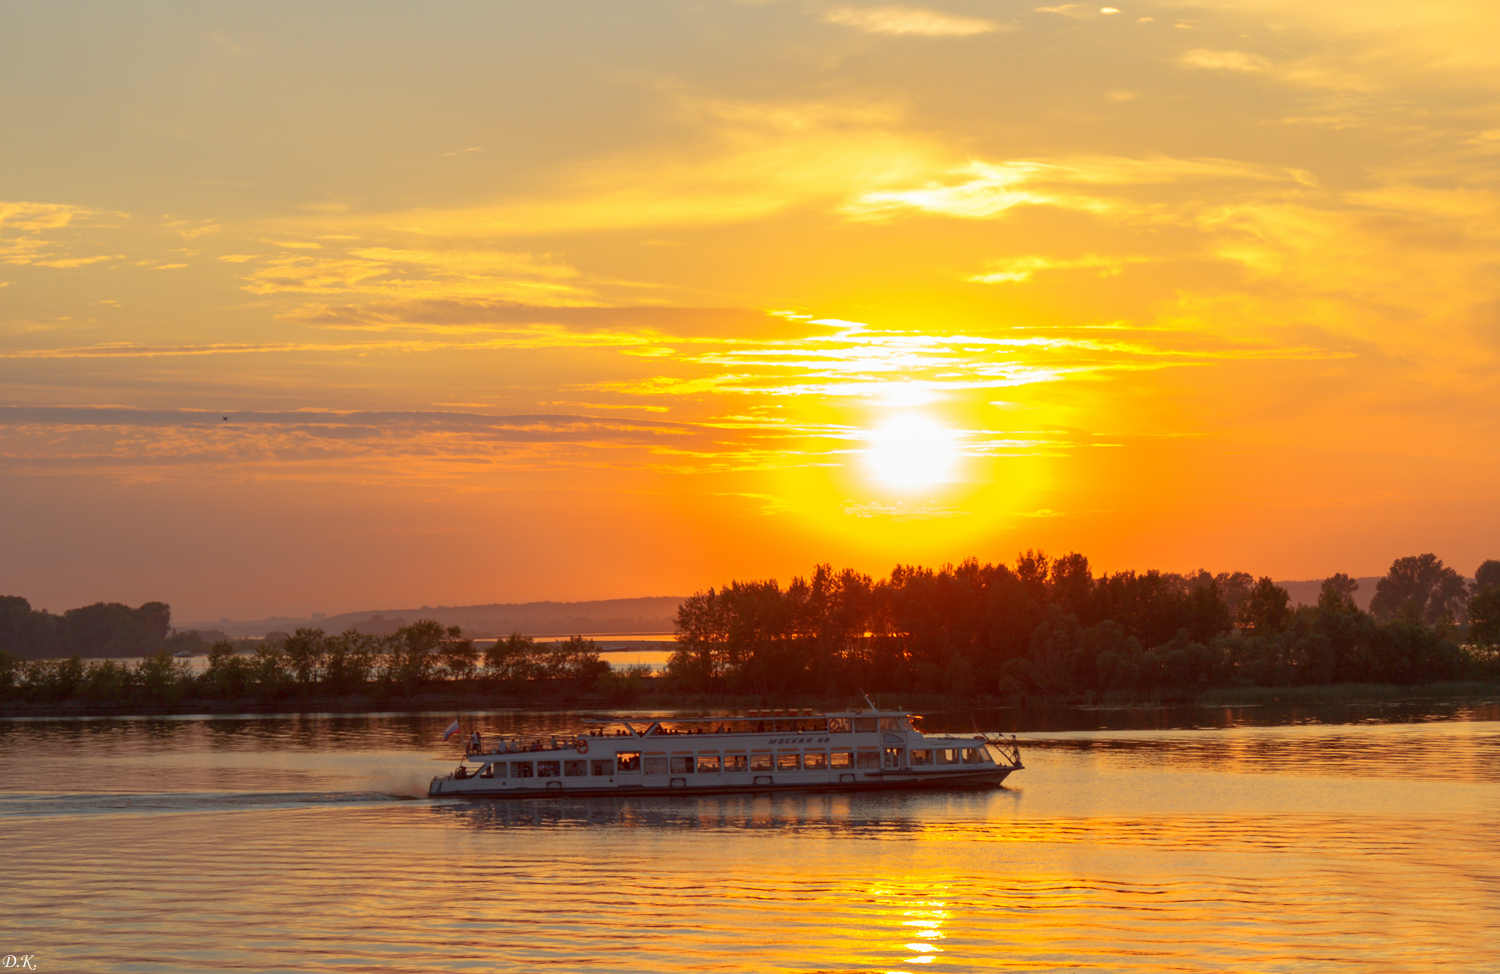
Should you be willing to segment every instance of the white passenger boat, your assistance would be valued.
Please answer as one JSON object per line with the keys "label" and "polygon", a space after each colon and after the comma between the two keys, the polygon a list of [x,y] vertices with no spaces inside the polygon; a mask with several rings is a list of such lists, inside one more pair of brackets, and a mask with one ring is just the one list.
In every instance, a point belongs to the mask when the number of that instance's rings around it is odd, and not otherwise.
{"label": "white passenger boat", "polygon": [[477,732],[471,734],[456,771],[432,779],[430,797],[482,797],[587,796],[668,793],[716,794],[785,791],[846,791],[993,786],[1023,767],[1014,737],[926,735],[915,729],[908,711],[879,710],[816,714],[806,711],[758,711],[730,717],[624,717],[583,721],[587,729],[580,735],[531,740],[486,739]]}

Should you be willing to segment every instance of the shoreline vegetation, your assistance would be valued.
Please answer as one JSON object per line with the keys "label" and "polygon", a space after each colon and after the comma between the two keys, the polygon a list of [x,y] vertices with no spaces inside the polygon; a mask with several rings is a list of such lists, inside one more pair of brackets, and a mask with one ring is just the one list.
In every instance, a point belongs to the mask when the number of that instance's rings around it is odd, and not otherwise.
{"label": "shoreline vegetation", "polygon": [[[381,699],[360,693],[338,696],[323,693],[270,700],[254,697],[225,700],[189,697],[157,703],[130,702],[91,703],[73,699],[59,703],[0,701],[0,719],[285,716],[328,714],[414,713],[445,714],[494,711],[549,712],[553,711],[667,713],[712,713],[769,708],[767,699],[744,696],[712,696],[652,689],[623,701],[618,695],[585,692],[529,693],[513,696],[482,689],[457,689]],[[1100,698],[1081,697],[904,695],[882,702],[920,713],[1004,710],[1140,710],[1166,708],[1231,709],[1357,705],[1393,705],[1429,702],[1484,703],[1500,702],[1500,680],[1488,681],[1453,681],[1407,686],[1368,683],[1217,689],[1189,698],[1155,695],[1111,695]],[[865,706],[863,699],[800,698],[776,703],[789,707],[833,711]]]}
{"label": "shoreline vegetation", "polygon": [[[34,612],[23,597],[0,597],[0,716],[338,712],[529,708],[677,710],[799,705],[845,706],[865,693],[885,695],[911,707],[1116,706],[1167,705],[1231,706],[1494,696],[1500,688],[1500,563],[1486,560],[1470,583],[1431,554],[1396,559],[1365,612],[1352,599],[1359,585],[1342,573],[1324,580],[1317,605],[1292,607],[1286,589],[1244,573],[1124,572],[1096,577],[1079,553],[1055,559],[1028,550],[1013,565],[969,562],[935,569],[898,565],[884,580],[822,564],[784,588],[775,581],[738,582],[693,594],[677,609],[675,651],[662,674],[641,663],[614,670],[589,638],[543,643],[519,634],[482,645],[455,627],[424,619],[385,635],[301,629],[256,643],[213,641],[201,672],[173,654],[206,645],[197,635],[171,631],[169,606],[155,601],[138,608],[102,603],[56,616]],[[30,658],[42,647],[71,649],[66,658]],[[137,664],[82,658],[90,656],[139,656]]]}

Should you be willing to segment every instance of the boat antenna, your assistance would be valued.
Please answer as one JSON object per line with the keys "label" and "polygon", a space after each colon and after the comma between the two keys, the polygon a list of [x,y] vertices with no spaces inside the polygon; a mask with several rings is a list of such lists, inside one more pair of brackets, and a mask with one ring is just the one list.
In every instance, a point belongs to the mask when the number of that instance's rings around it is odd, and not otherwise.
{"label": "boat antenna", "polygon": [[872,711],[878,711],[878,706],[873,702],[871,700],[868,694],[861,691],[861,694],[865,701]]}

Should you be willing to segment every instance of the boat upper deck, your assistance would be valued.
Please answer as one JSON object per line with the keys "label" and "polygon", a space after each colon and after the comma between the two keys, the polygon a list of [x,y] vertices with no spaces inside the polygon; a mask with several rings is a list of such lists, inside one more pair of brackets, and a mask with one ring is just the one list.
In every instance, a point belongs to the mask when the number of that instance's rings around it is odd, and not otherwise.
{"label": "boat upper deck", "polygon": [[526,752],[612,752],[650,746],[711,746],[726,747],[754,745],[834,745],[842,739],[852,746],[874,747],[883,745],[921,747],[923,742],[950,746],[980,747],[1004,743],[986,735],[922,734],[912,723],[921,717],[905,711],[853,711],[817,714],[789,711],[753,711],[739,715],[717,716],[637,715],[583,718],[584,732],[576,736],[557,735],[534,739],[483,738],[478,732],[472,735],[465,751],[465,760],[482,761],[489,757]]}

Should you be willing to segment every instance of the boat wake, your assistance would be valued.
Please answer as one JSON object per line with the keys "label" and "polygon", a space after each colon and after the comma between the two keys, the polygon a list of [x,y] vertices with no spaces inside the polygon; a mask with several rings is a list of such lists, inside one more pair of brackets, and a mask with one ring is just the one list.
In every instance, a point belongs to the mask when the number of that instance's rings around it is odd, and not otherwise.
{"label": "boat wake", "polygon": [[419,795],[381,791],[350,792],[193,792],[100,794],[96,793],[13,793],[0,795],[0,818],[27,818],[108,814],[141,814],[311,808],[344,805],[365,805],[418,800]]}

